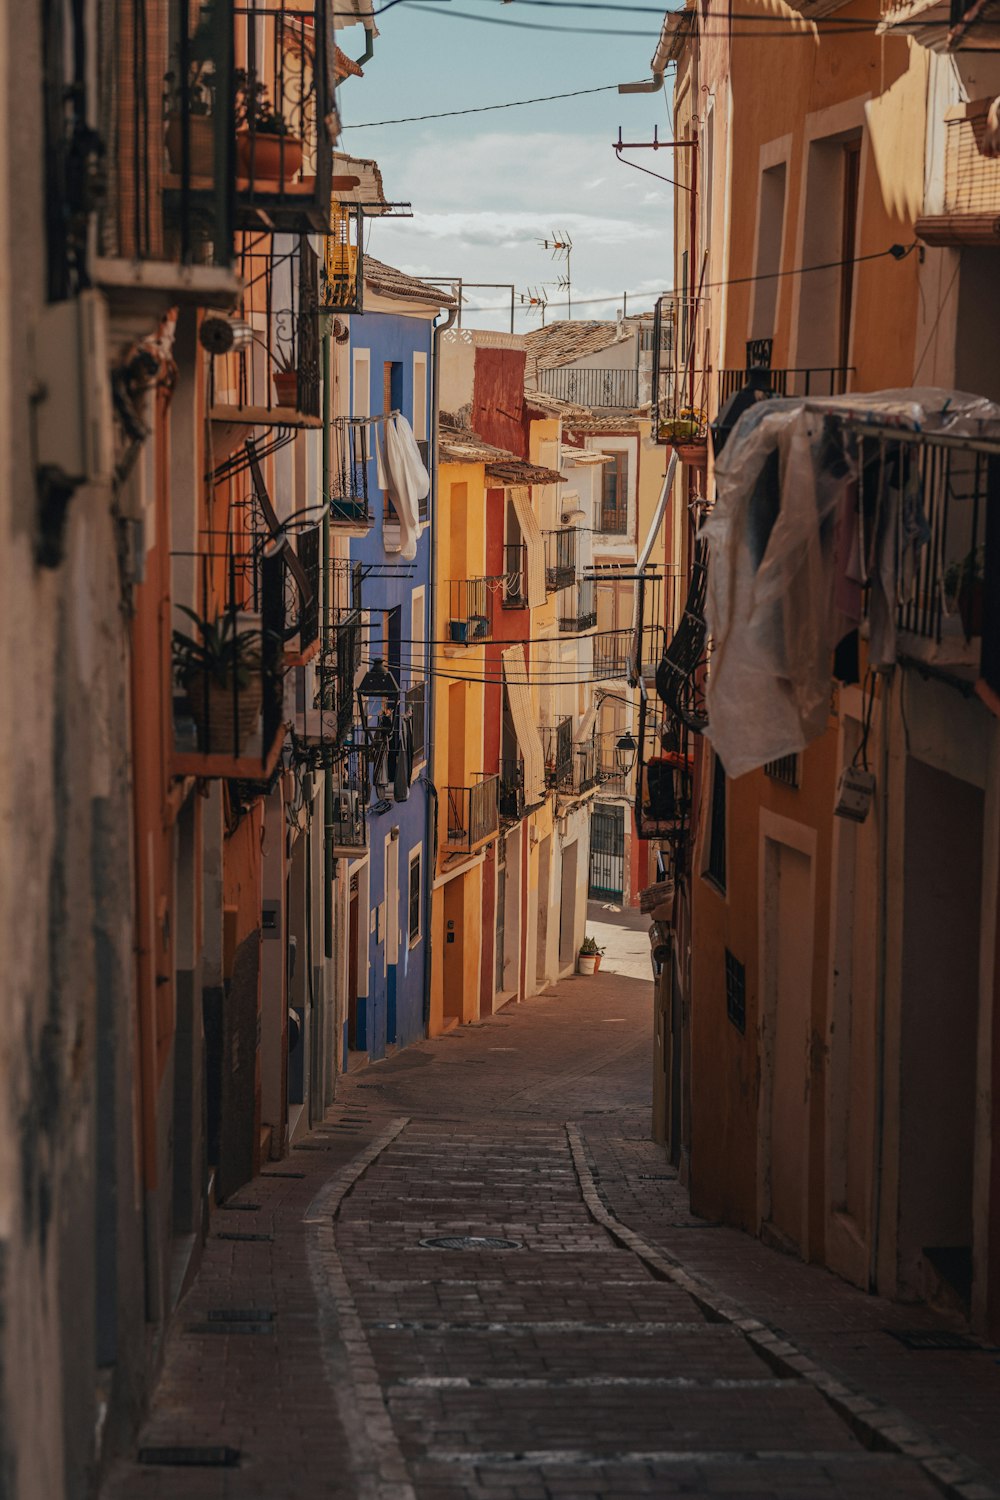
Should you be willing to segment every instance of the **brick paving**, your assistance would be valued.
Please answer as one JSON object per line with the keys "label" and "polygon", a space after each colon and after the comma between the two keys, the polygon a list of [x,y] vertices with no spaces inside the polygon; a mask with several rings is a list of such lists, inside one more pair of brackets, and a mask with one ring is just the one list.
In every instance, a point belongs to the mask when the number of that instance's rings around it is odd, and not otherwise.
{"label": "brick paving", "polygon": [[[138,1447],[229,1446],[234,1466],[174,1468],[129,1457],[108,1476],[104,1500],[237,1500],[311,1495],[381,1500],[622,1500],[626,1497],[688,1495],[865,1500],[875,1494],[915,1500],[945,1492],[976,1500],[995,1494],[985,1469],[1000,1476],[1000,1371],[994,1350],[961,1355],[907,1351],[885,1329],[943,1326],[943,1319],[864,1296],[828,1274],[690,1215],[684,1192],[648,1133],[651,988],[639,965],[641,922],[601,912],[613,944],[597,977],[564,982],[519,1008],[413,1048],[343,1079],[336,1110],[308,1141],[214,1214],[200,1275],[179,1309],[168,1341],[162,1380]],[[442,1236],[500,1237],[512,1247],[447,1249],[421,1243]],[[959,1457],[964,1451],[984,1467],[978,1476]]]}

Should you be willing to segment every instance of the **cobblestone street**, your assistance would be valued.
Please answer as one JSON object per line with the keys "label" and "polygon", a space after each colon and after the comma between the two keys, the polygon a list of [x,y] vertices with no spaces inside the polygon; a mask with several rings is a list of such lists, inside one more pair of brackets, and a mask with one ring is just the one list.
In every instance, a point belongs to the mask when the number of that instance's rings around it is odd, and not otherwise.
{"label": "cobblestone street", "polygon": [[[910,1349],[891,1332],[947,1329],[936,1315],[871,1299],[829,1275],[690,1215],[682,1188],[648,1137],[651,986],[642,972],[643,923],[592,909],[590,927],[612,942],[599,975],[567,981],[521,1007],[415,1047],[345,1078],[329,1121],[215,1214],[200,1274],[175,1317],[158,1394],[135,1457],[111,1474],[105,1500],[333,1496],[396,1500],[530,1500],[694,1494],[762,1497],[991,1496],[1000,1470],[1000,1372],[996,1350]],[[429,1243],[462,1237],[502,1241],[463,1249]],[[176,1446],[200,1463],[178,1468]]]}

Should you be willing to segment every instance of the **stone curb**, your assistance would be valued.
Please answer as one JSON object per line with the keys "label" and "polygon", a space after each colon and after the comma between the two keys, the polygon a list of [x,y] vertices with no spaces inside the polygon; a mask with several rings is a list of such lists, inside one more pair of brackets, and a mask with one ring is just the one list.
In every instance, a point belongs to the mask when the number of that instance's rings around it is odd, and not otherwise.
{"label": "stone curb", "polygon": [[727,1322],[740,1332],[755,1351],[775,1370],[812,1386],[865,1446],[877,1451],[896,1452],[915,1461],[950,1500],[1000,1500],[1000,1491],[987,1472],[967,1458],[942,1446],[900,1412],[850,1387],[819,1365],[789,1340],[779,1335],[737,1303],[719,1293],[711,1284],[687,1271],[682,1263],[623,1224],[603,1202],[590,1164],[581,1127],[567,1121],[565,1128],[583,1198],[591,1215],[620,1244],[637,1255],[649,1268],[686,1292],[710,1320]]}
{"label": "stone curb", "polygon": [[358,1500],[417,1500],[385,1403],[371,1350],[337,1249],[334,1220],[344,1199],[385,1149],[395,1141],[409,1123],[408,1116],[395,1119],[371,1141],[359,1155],[333,1175],[312,1200],[302,1220],[307,1229],[307,1256],[317,1307],[323,1362],[349,1445],[350,1459],[357,1485]]}

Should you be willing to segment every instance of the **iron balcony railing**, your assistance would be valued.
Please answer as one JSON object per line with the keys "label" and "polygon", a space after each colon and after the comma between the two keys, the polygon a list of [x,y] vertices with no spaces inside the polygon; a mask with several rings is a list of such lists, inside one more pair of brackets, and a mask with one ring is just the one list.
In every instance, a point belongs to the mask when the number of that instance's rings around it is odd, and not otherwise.
{"label": "iron balcony railing", "polygon": [[351,735],[355,720],[355,688],[362,662],[363,629],[361,609],[353,609],[324,631],[323,645],[317,665],[317,683],[314,712],[306,717],[306,729],[310,737],[331,745],[340,745]]}
{"label": "iron balcony railing", "polygon": [[499,805],[500,820],[504,823],[511,824],[520,820],[525,815],[524,765],[521,759],[510,761],[505,760],[500,763]]}
{"label": "iron balcony railing", "polygon": [[327,831],[334,855],[348,855],[367,848],[367,809],[370,793],[367,757],[364,745],[351,745],[343,748],[333,763],[331,813]]}
{"label": "iron balcony railing", "polygon": [[658,298],[654,308],[652,362],[651,407],[652,427],[658,441],[664,442],[701,437],[707,433],[706,380],[704,372],[695,368],[701,312],[707,305],[707,299],[670,293]]}
{"label": "iron balcony railing", "polygon": [[630,774],[624,771],[619,763],[618,741],[626,732],[622,731],[601,734],[596,737],[597,769],[597,780],[602,795],[615,798],[626,798],[629,794]]}
{"label": "iron balcony railing", "polygon": [[572,785],[574,772],[573,719],[570,715],[554,725],[543,726],[540,730],[545,757],[546,780],[550,788],[560,789]]}
{"label": "iron balcony railing", "polygon": [[329,231],[332,199],[332,122],[336,117],[332,10],[327,0],[313,0],[295,5],[282,0],[234,4],[235,72],[235,153],[237,208],[240,225],[258,233],[262,225],[284,232],[303,233]]}
{"label": "iron balcony railing", "polygon": [[563,528],[545,533],[546,583],[549,592],[555,592],[568,587],[576,581],[578,566],[578,532],[576,528]]}
{"label": "iron balcony railing", "polygon": [[706,541],[698,541],[691,568],[687,597],[678,623],[663,651],[656,673],[656,688],[659,696],[681,723],[694,732],[702,733],[707,725],[704,697],[704,680],[707,663],[707,636],[705,618],[708,552]]}
{"label": "iron balcony railing", "polygon": [[474,852],[498,834],[499,828],[499,775],[481,774],[476,784],[470,787],[449,787],[445,789],[447,802],[447,845],[450,852]]}
{"label": "iron balcony railing", "polygon": [[599,766],[598,747],[595,740],[588,743],[577,745],[574,752],[573,790],[581,795],[597,786],[599,781]]}
{"label": "iron balcony railing", "polygon": [[410,732],[412,744],[412,763],[415,765],[426,759],[427,748],[426,741],[426,683],[422,681],[413,683],[405,692],[405,704],[409,718]]}
{"label": "iron balcony railing", "polygon": [[598,528],[601,533],[612,535],[628,535],[628,510],[627,497],[616,492],[613,496],[602,496],[599,512],[599,521]]}
{"label": "iron balcony railing", "polygon": [[320,343],[317,272],[319,262],[305,235],[291,248],[283,248],[289,243],[264,234],[252,239],[248,236],[237,266],[245,285],[235,320],[213,320],[229,340],[221,342],[210,364],[210,408],[213,419],[230,423],[295,427],[320,425]]}
{"label": "iron balcony railing", "polygon": [[448,583],[449,613],[448,635],[451,641],[460,644],[476,644],[493,639],[494,603],[497,592],[504,587],[504,579],[480,578],[479,579],[453,580]]}
{"label": "iron balcony railing", "polygon": [[504,545],[504,574],[503,607],[509,609],[522,609],[528,607],[527,564],[527,546],[522,543],[508,543]]}
{"label": "iron balcony railing", "polygon": [[373,442],[372,430],[368,422],[341,417],[334,419],[330,426],[331,466],[331,484],[328,498],[330,522],[339,527],[366,530],[372,526],[374,520],[369,498],[369,463]]}
{"label": "iron balcony railing", "polygon": [[637,369],[593,368],[571,368],[542,369],[539,374],[540,387],[543,392],[582,406],[599,409],[629,410],[638,407],[639,382]]}
{"label": "iron balcony railing", "polygon": [[578,582],[572,592],[565,599],[559,619],[559,628],[562,633],[579,633],[595,628],[597,621],[595,584],[593,579],[585,578]]}
{"label": "iron balcony railing", "polygon": [[[846,392],[853,372],[852,367],[797,367],[797,368],[769,368],[769,381],[773,395],[781,397],[825,397],[841,395]],[[749,365],[746,369],[726,368],[718,371],[718,403],[720,407],[747,383]]]}
{"label": "iron balcony railing", "polygon": [[320,301],[324,310],[332,312],[359,313],[363,311],[364,271],[364,215],[361,206],[335,202],[331,211],[331,227],[325,241],[320,277]]}
{"label": "iron balcony railing", "polygon": [[[119,6],[102,51],[97,123],[108,181],[98,213],[97,255],[111,259],[223,267],[232,263],[235,220],[234,11],[232,0],[207,0],[198,7],[187,0],[159,0],[154,21],[139,4]],[[66,110],[65,97],[58,102],[60,117]]]}
{"label": "iron balcony railing", "polygon": [[672,710],[653,699],[643,696],[640,701],[637,740],[638,755],[634,776],[634,807],[636,831],[640,839],[662,838],[676,846],[675,860],[682,862],[692,804],[692,780],[694,757],[691,751],[689,731]]}

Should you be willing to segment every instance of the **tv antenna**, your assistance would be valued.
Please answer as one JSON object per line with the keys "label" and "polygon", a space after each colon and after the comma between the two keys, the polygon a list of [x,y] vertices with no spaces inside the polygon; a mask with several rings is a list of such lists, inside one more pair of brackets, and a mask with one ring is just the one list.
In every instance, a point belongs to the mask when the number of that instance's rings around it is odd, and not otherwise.
{"label": "tv antenna", "polygon": [[526,292],[519,294],[521,304],[527,307],[540,309],[542,326],[545,327],[545,315],[548,299],[543,287],[530,287]]}
{"label": "tv antenna", "polygon": [[571,281],[571,254],[573,247],[572,239],[567,231],[554,231],[550,236],[538,242],[542,247],[551,251],[553,260],[565,259],[566,265],[566,273],[564,278],[560,278],[558,285],[565,286],[567,294],[567,317],[572,320]]}

